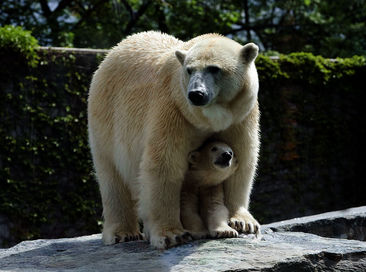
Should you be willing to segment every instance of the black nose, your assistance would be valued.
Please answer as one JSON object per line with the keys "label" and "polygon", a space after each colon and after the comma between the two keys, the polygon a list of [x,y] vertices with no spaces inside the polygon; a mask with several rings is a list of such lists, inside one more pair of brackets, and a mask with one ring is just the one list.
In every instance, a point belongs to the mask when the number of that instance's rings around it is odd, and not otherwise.
{"label": "black nose", "polygon": [[231,160],[232,156],[229,152],[225,152],[221,154],[221,155],[223,162],[227,163]]}
{"label": "black nose", "polygon": [[232,152],[225,152],[221,154],[214,163],[219,166],[223,168],[225,168],[230,166],[230,160],[231,160],[233,156],[232,157]]}
{"label": "black nose", "polygon": [[203,92],[199,91],[190,91],[188,95],[189,100],[191,101],[193,105],[198,106],[202,106],[207,104],[208,102],[208,95]]}

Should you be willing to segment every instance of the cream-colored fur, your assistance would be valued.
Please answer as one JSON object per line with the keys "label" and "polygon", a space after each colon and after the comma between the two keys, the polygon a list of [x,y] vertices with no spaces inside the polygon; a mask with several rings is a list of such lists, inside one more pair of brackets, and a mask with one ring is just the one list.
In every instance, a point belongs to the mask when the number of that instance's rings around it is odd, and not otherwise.
{"label": "cream-colored fur", "polygon": [[[209,232],[211,237],[224,238],[237,237],[239,233],[228,225],[229,213],[224,203],[223,182],[234,173],[238,166],[236,158],[234,157],[232,149],[224,143],[220,142],[207,142],[196,151],[192,152],[189,159],[190,165],[189,170],[187,171],[185,180],[182,187],[181,202],[181,218],[183,227],[189,231],[195,239],[206,238]],[[216,163],[225,152],[229,152],[233,157],[229,160],[227,165],[223,166]]]}
{"label": "cream-colored fur", "polygon": [[[258,49],[254,44],[241,45],[229,39],[216,34],[208,34],[197,37],[187,42],[182,42],[171,36],[157,32],[143,32],[128,37],[110,51],[93,76],[90,88],[88,102],[88,118],[89,138],[92,155],[103,204],[104,225],[103,230],[103,240],[105,244],[112,244],[119,240],[124,241],[141,238],[138,222],[138,218],[142,219],[144,226],[144,233],[154,247],[165,248],[185,241],[187,237],[180,221],[180,190],[188,167],[187,157],[189,152],[198,148],[207,138],[212,136],[232,147],[240,162],[237,170],[225,183],[225,203],[228,208],[231,222],[250,222],[257,224],[247,211],[250,192],[255,171],[259,146],[258,129],[259,112],[257,103],[258,79],[254,62]],[[210,101],[205,106],[193,106],[187,97],[187,88],[190,78],[186,70],[187,64],[202,73],[211,64],[219,65],[222,71],[219,78],[208,75],[211,81],[215,78],[214,88],[206,88],[210,94]]]}

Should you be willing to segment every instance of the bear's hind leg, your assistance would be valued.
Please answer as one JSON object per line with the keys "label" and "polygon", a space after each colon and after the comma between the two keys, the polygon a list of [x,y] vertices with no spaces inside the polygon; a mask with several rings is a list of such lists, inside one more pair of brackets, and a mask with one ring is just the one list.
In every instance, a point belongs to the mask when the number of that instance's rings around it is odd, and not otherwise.
{"label": "bear's hind leg", "polygon": [[130,191],[126,184],[123,182],[122,178],[112,163],[109,163],[105,160],[95,160],[95,164],[103,205],[103,214],[104,220],[102,236],[103,242],[104,244],[109,245],[114,244],[118,242],[122,242],[134,240],[142,240],[143,236],[139,229],[139,226],[136,211],[136,203],[132,200]]}

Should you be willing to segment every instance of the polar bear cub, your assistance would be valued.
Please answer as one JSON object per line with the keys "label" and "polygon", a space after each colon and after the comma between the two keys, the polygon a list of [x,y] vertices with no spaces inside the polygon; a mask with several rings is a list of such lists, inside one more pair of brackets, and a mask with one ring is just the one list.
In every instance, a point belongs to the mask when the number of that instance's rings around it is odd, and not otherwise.
{"label": "polar bear cub", "polygon": [[214,141],[203,144],[200,148],[189,153],[189,168],[186,174],[186,177],[182,186],[181,199],[181,220],[184,228],[190,232],[194,239],[198,239],[205,238],[209,235],[215,238],[221,238],[238,237],[238,232],[228,225],[229,212],[224,203],[224,199],[223,182],[237,170],[238,163],[232,149],[226,143]]}

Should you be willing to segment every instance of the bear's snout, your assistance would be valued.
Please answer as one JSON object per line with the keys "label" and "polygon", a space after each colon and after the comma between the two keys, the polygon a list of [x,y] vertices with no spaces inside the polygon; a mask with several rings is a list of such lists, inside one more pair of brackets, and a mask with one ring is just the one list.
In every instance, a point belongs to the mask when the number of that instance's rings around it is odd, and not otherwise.
{"label": "bear's snout", "polygon": [[202,106],[206,105],[209,101],[209,97],[207,93],[201,91],[195,90],[197,91],[191,91],[188,93],[188,97],[192,104],[196,106]]}
{"label": "bear's snout", "polygon": [[232,153],[227,151],[223,153],[222,153],[215,162],[215,164],[220,166],[222,167],[226,167],[230,166],[230,162],[232,158]]}
{"label": "bear's snout", "polygon": [[232,157],[232,155],[228,152],[223,152],[225,153],[221,154],[221,156],[225,162],[226,161],[229,162]]}

